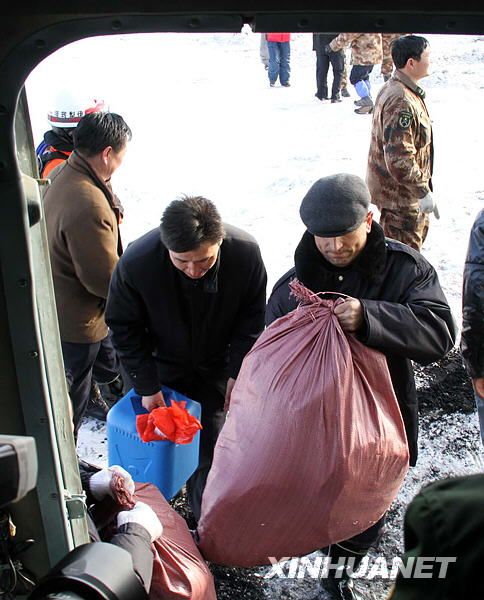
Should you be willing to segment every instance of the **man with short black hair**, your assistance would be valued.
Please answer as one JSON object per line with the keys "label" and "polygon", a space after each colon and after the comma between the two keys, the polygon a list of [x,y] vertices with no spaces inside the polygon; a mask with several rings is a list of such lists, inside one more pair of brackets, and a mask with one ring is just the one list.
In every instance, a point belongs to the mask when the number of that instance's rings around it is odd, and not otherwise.
{"label": "man with short black hair", "polygon": [[160,227],[150,231],[129,246],[115,269],[111,282],[106,312],[106,320],[112,332],[114,345],[137,393],[142,397],[142,404],[148,410],[165,404],[161,389],[162,383],[202,404],[202,424],[199,467],[187,484],[188,497],[195,519],[199,518],[202,493],[212,461],[214,445],[225,420],[224,403],[227,410],[230,402],[230,395],[243,359],[264,328],[266,273],[257,242],[247,233],[223,222],[214,204],[204,197],[192,196],[175,200],[168,205],[163,214]]}
{"label": "man with short black hair", "polygon": [[[334,307],[334,313],[344,331],[355,336],[363,343],[382,352],[386,357],[389,371],[406,430],[411,466],[415,465],[417,456],[418,416],[417,399],[412,361],[427,364],[443,357],[455,344],[456,328],[449,306],[440,286],[435,270],[420,254],[402,243],[386,238],[381,228],[373,219],[368,188],[362,179],[354,175],[341,173],[319,179],[311,187],[302,201],[299,214],[307,229],[295,251],[295,266],[276,283],[267,306],[266,325],[297,308],[297,300],[290,295],[289,282],[295,277],[314,293],[331,292],[348,297]],[[369,529],[350,539],[333,545],[327,550],[334,564],[350,559],[355,569],[370,547],[376,545],[383,534],[384,516]],[[326,580],[337,598],[350,600],[356,597],[343,567]]]}
{"label": "man with short black hair", "polygon": [[393,75],[381,89],[376,99],[374,108],[366,180],[373,202],[381,210],[380,221],[386,236],[400,241],[420,251],[427,235],[429,224],[429,213],[433,212],[435,217],[439,218],[438,208],[432,194],[433,148],[432,125],[424,99],[426,94],[417,83],[429,74],[430,48],[427,40],[419,36],[409,35],[400,37],[393,41],[391,53],[396,69]]}
{"label": "man with short black hair", "polygon": [[111,176],[121,164],[132,134],[122,117],[113,113],[97,112],[85,115],[80,121],[74,135],[74,152],[50,174],[51,184],[44,195],[44,205],[50,256],[64,364],[72,383],[70,392],[73,408],[74,433],[76,437],[89,400],[93,366],[100,349],[108,336],[108,330],[103,316],[112,272],[123,249],[118,229],[119,211],[110,182]]}

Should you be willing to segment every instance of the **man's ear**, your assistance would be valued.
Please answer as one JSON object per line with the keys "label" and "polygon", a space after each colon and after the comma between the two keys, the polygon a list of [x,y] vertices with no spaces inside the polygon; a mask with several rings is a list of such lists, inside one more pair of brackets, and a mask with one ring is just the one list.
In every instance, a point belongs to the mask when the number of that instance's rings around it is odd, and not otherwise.
{"label": "man's ear", "polygon": [[366,222],[366,229],[367,233],[370,233],[373,220],[373,212],[371,211],[369,211],[367,215]]}
{"label": "man's ear", "polygon": [[112,148],[111,146],[108,146],[102,150],[101,155],[102,162],[106,165],[108,161],[111,153],[113,149]]}

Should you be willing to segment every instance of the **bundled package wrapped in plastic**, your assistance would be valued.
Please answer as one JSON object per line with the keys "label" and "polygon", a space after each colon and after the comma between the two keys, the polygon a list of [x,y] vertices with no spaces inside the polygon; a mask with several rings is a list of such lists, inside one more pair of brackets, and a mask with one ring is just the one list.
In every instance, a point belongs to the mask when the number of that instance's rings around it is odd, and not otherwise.
{"label": "bundled package wrapped in plastic", "polygon": [[408,469],[408,449],[404,427],[384,355],[364,345],[353,336],[343,332],[333,311],[335,301],[322,299],[299,284],[291,285],[304,300],[297,309],[273,322],[263,333],[245,358],[231,397],[230,412],[216,445],[213,463],[202,499],[202,510],[198,528],[199,547],[205,559],[220,564],[246,567],[270,564],[270,557],[276,558],[305,555],[317,549],[349,538],[367,529],[385,513],[396,496]]}

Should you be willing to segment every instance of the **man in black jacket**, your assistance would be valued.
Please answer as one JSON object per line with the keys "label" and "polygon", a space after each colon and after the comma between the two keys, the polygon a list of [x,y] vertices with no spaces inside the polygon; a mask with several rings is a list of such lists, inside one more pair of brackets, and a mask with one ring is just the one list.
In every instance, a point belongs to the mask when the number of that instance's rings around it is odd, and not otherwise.
{"label": "man in black jacket", "polygon": [[[426,364],[443,357],[454,346],[456,330],[449,306],[441,289],[435,270],[420,254],[404,244],[384,237],[381,227],[372,220],[369,191],[364,181],[355,175],[339,174],[319,179],[309,190],[301,204],[300,215],[307,229],[295,251],[295,266],[276,283],[268,303],[266,317],[266,325],[296,308],[297,302],[290,294],[288,283],[296,277],[313,292],[336,292],[350,297],[335,307],[334,312],[343,330],[354,335],[368,346],[380,350],[386,357],[390,374],[405,426],[410,454],[410,464],[415,465],[417,457],[418,410],[416,390],[411,360]],[[333,563],[351,557],[354,568],[370,548],[378,542],[382,534],[384,517],[369,529],[350,540],[331,546],[329,552]],[[328,584],[337,598],[354,599],[350,580],[345,576],[341,578],[328,578]]]}
{"label": "man in black jacket", "polygon": [[476,218],[471,230],[463,278],[463,296],[462,300],[463,316],[463,322],[461,344],[461,349],[469,376],[472,378],[480,425],[481,440],[484,445],[484,209],[482,209]]}
{"label": "man in black jacket", "polygon": [[344,50],[333,52],[329,48],[327,52],[326,47],[339,34],[335,33],[324,34],[320,33],[313,33],[313,49],[316,53],[316,75],[317,89],[315,96],[320,100],[328,100],[328,87],[327,78],[330,63],[333,70],[333,79],[331,95],[331,102],[336,103],[341,102],[340,92],[344,68],[345,59]]}
{"label": "man in black jacket", "polygon": [[201,497],[212,461],[214,445],[225,420],[224,404],[228,408],[231,393],[243,359],[264,328],[266,273],[258,245],[253,237],[241,230],[223,223],[214,203],[202,197],[185,197],[174,201],[165,209],[159,229],[152,230],[131,244],[120,259],[112,277],[106,311],[106,320],[111,330],[115,347],[137,393],[142,396],[143,406],[148,410],[165,403],[160,388],[163,383],[202,404],[202,425],[199,466],[187,484],[188,497],[195,519],[199,519]]}

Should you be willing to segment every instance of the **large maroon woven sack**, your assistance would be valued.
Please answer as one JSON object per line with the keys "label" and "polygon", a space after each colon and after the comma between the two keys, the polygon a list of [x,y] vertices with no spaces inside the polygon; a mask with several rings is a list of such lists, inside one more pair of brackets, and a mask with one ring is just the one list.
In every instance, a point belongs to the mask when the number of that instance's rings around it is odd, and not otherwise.
{"label": "large maroon woven sack", "polygon": [[153,572],[151,585],[149,593],[149,600],[216,600],[216,594],[213,576],[201,555],[194,541],[185,521],[169,504],[155,485],[136,483],[136,498],[150,505],[158,516],[163,526],[163,535],[153,542]]}
{"label": "large maroon woven sack", "polygon": [[265,330],[244,360],[232,396],[229,415],[216,444],[214,458],[202,500],[202,511],[198,529],[199,547],[206,560],[221,564],[246,567],[269,564],[271,557],[299,556],[351,537],[367,529],[384,514],[397,494],[408,469],[408,449],[404,427],[384,355],[363,345],[353,336],[343,332],[333,312],[335,302],[321,299],[299,285],[299,291],[312,296],[309,301],[273,323]]}

